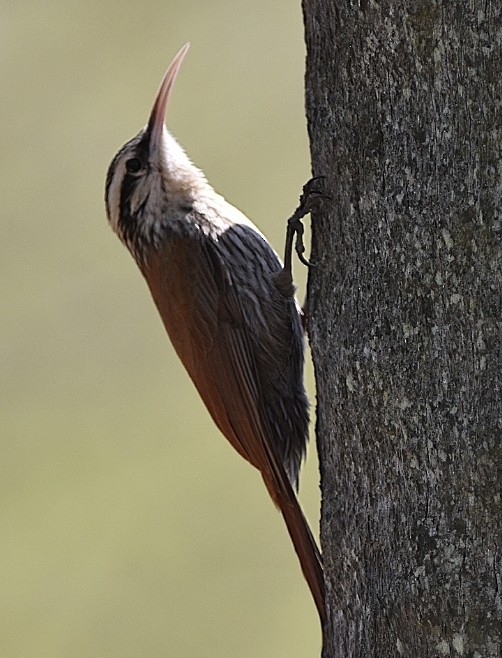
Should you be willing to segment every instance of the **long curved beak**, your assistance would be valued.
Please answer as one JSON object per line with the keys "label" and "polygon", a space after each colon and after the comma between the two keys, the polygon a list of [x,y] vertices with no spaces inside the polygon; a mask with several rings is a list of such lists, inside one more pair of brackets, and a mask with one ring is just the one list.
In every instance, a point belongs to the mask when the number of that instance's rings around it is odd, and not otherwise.
{"label": "long curved beak", "polygon": [[149,136],[150,151],[156,151],[160,146],[163,132],[165,116],[168,103],[174,83],[184,58],[191,44],[186,43],[175,56],[171,62],[164,75],[160,84],[149,119],[147,126],[147,132]]}

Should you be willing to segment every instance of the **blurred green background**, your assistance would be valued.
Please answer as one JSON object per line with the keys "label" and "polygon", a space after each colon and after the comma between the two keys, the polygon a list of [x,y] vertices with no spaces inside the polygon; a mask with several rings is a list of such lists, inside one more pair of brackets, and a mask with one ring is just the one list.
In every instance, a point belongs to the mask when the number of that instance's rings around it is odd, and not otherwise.
{"label": "blurred green background", "polygon": [[[1,191],[1,336],[0,657],[134,657],[301,658],[319,655],[320,637],[317,615],[280,516],[269,500],[259,475],[234,452],[213,425],[172,350],[136,265],[106,224],[103,201],[104,175],[114,152],[145,123],[163,70],[184,41],[193,43],[176,84],[168,116],[168,125],[215,187],[256,222],[281,252],[286,221],[310,172],[303,103],[304,44],[299,1],[169,0],[151,2],[3,0],[0,7],[0,36],[3,133]],[[302,482],[302,503],[313,526],[317,529],[318,475],[312,443]],[[296,265],[301,298],[306,274]]]}

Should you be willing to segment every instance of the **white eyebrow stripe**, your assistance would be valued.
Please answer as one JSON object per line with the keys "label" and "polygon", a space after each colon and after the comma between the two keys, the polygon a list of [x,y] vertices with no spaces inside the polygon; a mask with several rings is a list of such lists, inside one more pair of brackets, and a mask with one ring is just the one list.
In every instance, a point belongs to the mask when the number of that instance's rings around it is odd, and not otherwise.
{"label": "white eyebrow stripe", "polygon": [[120,215],[120,209],[121,189],[125,174],[125,165],[124,160],[122,157],[118,162],[113,175],[108,191],[109,223],[116,234],[118,231]]}

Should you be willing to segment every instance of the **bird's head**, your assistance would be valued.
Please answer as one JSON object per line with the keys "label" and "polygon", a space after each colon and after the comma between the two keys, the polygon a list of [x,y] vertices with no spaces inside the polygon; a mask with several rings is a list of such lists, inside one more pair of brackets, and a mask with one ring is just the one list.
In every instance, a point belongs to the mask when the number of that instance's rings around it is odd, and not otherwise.
{"label": "bird's head", "polygon": [[173,225],[190,210],[198,193],[208,185],[204,176],[190,161],[182,149],[165,127],[164,122],[167,106],[175,80],[189,47],[187,43],[173,59],[162,80],[153,105],[147,125],[118,151],[109,167],[106,180],[105,202],[109,223],[137,260],[145,260],[145,254],[150,248],[159,248],[169,224]]}

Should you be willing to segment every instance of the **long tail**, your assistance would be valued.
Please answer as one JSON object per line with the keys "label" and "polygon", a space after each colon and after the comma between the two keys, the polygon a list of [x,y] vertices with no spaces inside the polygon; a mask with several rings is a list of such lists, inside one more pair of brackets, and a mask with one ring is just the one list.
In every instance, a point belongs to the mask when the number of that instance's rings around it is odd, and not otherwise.
{"label": "long tail", "polygon": [[267,482],[266,476],[262,473],[263,479],[272,498],[280,510],[284,519],[296,553],[299,559],[301,568],[314,600],[323,627],[326,620],[324,575],[321,556],[318,547],[302,511],[294,491],[287,476],[281,478],[280,490],[276,488],[277,480],[273,478],[274,484]]}

